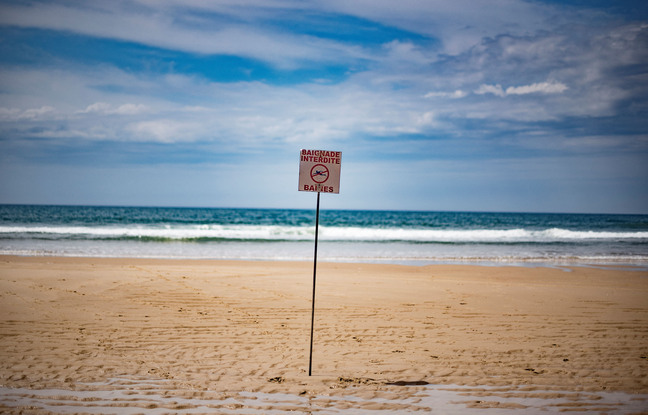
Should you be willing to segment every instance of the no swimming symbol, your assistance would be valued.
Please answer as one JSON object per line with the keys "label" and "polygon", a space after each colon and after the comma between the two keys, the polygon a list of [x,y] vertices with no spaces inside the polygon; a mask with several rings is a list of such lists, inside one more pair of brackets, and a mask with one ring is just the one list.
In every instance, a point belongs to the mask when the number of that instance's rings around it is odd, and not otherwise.
{"label": "no swimming symbol", "polygon": [[318,165],[313,166],[310,173],[311,175],[312,180],[317,183],[323,183],[327,181],[329,177],[329,171],[327,167],[325,165],[321,164],[316,164]]}

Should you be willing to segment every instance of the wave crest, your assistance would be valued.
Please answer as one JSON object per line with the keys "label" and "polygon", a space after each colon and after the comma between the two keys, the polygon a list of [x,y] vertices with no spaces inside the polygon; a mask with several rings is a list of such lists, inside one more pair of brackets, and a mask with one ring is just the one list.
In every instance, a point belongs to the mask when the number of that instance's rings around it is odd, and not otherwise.
{"label": "wave crest", "polygon": [[[314,238],[314,227],[267,225],[208,225],[174,226],[169,225],[162,227],[145,227],[141,226],[121,227],[47,226],[0,226],[0,238],[25,239],[29,238],[90,240],[95,239],[132,239],[156,241],[225,241],[229,240],[248,241],[306,241]],[[357,242],[388,242],[437,243],[551,243],[607,240],[637,242],[648,241],[648,232],[576,231],[558,228],[539,230],[517,229],[474,229],[470,230],[436,229],[373,228],[355,227],[327,227],[321,226],[319,236],[320,240]]]}

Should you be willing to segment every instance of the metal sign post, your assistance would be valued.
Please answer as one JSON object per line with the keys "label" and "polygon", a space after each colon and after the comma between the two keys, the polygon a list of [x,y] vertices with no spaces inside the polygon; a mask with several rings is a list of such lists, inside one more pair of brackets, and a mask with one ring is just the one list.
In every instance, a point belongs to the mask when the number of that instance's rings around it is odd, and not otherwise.
{"label": "metal sign post", "polygon": [[341,152],[316,150],[307,150],[303,149],[300,153],[300,161],[299,180],[298,191],[304,191],[317,192],[317,198],[314,251],[313,280],[312,303],[310,338],[309,367],[308,374],[312,376],[312,367],[314,324],[317,264],[318,242],[320,199],[321,192],[330,193],[339,193],[339,188],[341,161]]}
{"label": "metal sign post", "polygon": [[312,359],[313,345],[314,323],[316,282],[317,260],[318,237],[319,219],[320,195],[320,191],[317,194],[316,223],[315,228],[314,259],[313,272],[312,308],[311,319],[310,342],[309,365],[309,369],[308,373],[311,377],[312,369]]}

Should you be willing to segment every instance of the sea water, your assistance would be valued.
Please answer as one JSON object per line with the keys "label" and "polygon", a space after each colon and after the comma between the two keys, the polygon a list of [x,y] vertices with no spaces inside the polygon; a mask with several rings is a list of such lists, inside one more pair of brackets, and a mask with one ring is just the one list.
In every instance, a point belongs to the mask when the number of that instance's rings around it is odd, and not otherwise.
{"label": "sea water", "polygon": [[[321,210],[320,217],[318,258],[323,261],[404,263],[409,264],[457,263],[504,264],[613,264],[648,265],[648,215],[508,213],[400,211]],[[315,210],[275,209],[61,206],[24,205],[0,205],[0,254],[27,255],[263,260],[312,260],[315,231]]]}

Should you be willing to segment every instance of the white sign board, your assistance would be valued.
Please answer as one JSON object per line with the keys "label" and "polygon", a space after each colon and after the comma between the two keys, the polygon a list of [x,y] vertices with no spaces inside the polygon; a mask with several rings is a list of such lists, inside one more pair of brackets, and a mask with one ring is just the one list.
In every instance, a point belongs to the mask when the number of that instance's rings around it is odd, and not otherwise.
{"label": "white sign board", "polygon": [[335,151],[313,150],[301,149],[300,154],[299,183],[298,191],[304,191],[328,193],[339,193],[341,161],[341,152]]}

